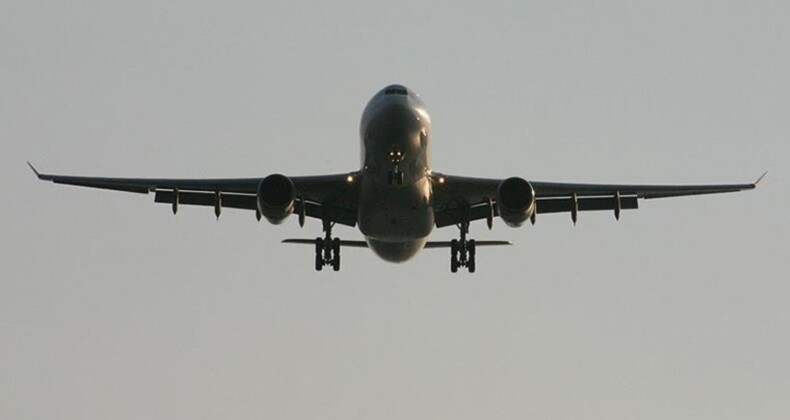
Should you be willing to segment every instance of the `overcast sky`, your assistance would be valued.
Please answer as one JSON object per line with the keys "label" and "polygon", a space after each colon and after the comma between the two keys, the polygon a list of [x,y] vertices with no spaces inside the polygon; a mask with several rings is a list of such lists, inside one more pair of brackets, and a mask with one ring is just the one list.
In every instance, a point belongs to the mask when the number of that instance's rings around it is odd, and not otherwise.
{"label": "overcast sky", "polygon": [[[790,6],[785,1],[571,2],[494,2],[402,1],[397,2],[197,1],[5,1],[0,2],[0,262],[0,419],[192,419],[199,418],[446,419],[515,418],[566,419],[786,419],[790,414],[789,156],[790,147]],[[411,87],[427,102],[433,121],[433,168],[445,173],[580,182],[657,183],[751,182],[765,170],[770,173],[757,192],[647,201],[615,222],[612,213],[582,213],[575,228],[566,214],[539,216],[536,227],[472,226],[474,238],[512,240],[515,247],[478,252],[478,274],[449,274],[449,252],[428,250],[404,265],[385,263],[363,248],[343,251],[343,271],[314,273],[312,248],[281,245],[283,237],[317,237],[321,224],[312,220],[301,230],[294,218],[281,227],[256,222],[253,213],[228,209],[217,222],[211,208],[183,207],[177,216],[150,196],[60,186],[37,181],[24,163],[29,160],[46,172],[104,176],[231,177],[345,172],[359,167],[358,122],[364,104],[377,90],[394,81]],[[338,227],[337,236],[360,240],[358,230]],[[432,239],[454,238],[455,229],[442,229]]]}

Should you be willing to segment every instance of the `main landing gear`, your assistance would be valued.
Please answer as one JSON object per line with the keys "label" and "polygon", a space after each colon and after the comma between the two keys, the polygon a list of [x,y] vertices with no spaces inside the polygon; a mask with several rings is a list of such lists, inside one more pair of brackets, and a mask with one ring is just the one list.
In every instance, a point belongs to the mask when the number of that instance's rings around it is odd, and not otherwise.
{"label": "main landing gear", "polygon": [[317,237],[315,240],[315,269],[320,272],[324,266],[332,266],[334,271],[339,271],[340,267],[340,238],[332,238],[331,231],[334,223],[323,221],[323,227],[325,234],[325,238]]}
{"label": "main landing gear", "polygon": [[476,263],[475,259],[476,253],[476,244],[474,239],[468,240],[466,238],[469,228],[469,222],[463,222],[457,226],[460,228],[460,240],[451,240],[451,259],[450,268],[452,273],[456,273],[459,267],[466,267],[469,273],[474,273],[476,268]]}

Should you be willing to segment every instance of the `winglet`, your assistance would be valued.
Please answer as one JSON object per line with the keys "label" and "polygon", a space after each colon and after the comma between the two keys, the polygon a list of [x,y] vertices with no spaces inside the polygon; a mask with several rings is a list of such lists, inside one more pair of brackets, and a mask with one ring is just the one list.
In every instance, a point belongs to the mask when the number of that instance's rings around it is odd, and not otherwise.
{"label": "winglet", "polygon": [[27,163],[32,170],[38,178],[41,178],[41,175],[32,164],[28,161],[27,162]]}
{"label": "winglet", "polygon": [[757,186],[760,182],[767,174],[768,171],[765,171],[752,185],[754,186],[752,187],[757,187]]}

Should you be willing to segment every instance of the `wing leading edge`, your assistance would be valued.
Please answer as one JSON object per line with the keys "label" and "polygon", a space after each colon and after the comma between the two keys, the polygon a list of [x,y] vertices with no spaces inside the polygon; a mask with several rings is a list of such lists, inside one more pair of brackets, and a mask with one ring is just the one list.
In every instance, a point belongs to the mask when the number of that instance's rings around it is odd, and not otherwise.
{"label": "wing leading edge", "polygon": [[761,175],[755,182],[743,184],[688,185],[639,185],[597,184],[586,184],[543,182],[537,181],[531,182],[538,198],[545,198],[560,197],[575,193],[579,196],[610,196],[617,192],[624,196],[633,196],[646,199],[675,197],[732,192],[754,189],[767,173]]}
{"label": "wing leading edge", "polygon": [[[206,206],[213,206],[218,217],[221,208],[225,207],[257,211],[257,194],[262,178],[187,179],[181,178],[123,178],[58,175],[40,173],[30,162],[27,163],[39,179],[60,184],[146,194],[155,192],[155,202],[172,204],[174,212],[178,204]],[[763,173],[754,183],[734,184],[690,185],[594,184],[529,181],[535,192],[537,214],[570,212],[575,221],[575,214],[580,211],[613,210],[618,218],[621,209],[638,209],[638,199],[650,199],[733,192],[754,189],[767,173]],[[436,226],[440,227],[498,216],[495,200],[498,188],[504,179],[461,177],[433,174]],[[297,196],[295,213],[355,227],[358,190],[352,173],[301,177],[289,177],[296,189]]]}

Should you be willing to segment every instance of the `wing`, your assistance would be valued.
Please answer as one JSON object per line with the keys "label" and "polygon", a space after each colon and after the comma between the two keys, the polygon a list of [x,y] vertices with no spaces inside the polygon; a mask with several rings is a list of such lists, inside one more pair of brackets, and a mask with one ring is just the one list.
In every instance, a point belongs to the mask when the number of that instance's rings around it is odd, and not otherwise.
{"label": "wing", "polygon": [[[620,209],[638,209],[638,200],[733,192],[754,189],[766,173],[752,183],[740,184],[697,185],[640,185],[618,184],[590,184],[529,181],[535,191],[536,207],[535,214],[566,212],[571,213],[575,223],[578,211],[612,210],[619,219]],[[433,173],[434,195],[437,227],[461,223],[464,219],[468,221],[491,218],[498,215],[496,207],[496,197],[498,188],[503,179],[457,177]]]}
{"label": "wing", "polygon": [[[221,208],[225,207],[250,210],[255,211],[259,219],[257,197],[259,185],[264,178],[185,179],[155,178],[120,178],[56,175],[40,173],[28,162],[31,168],[39,179],[60,184],[104,189],[144,194],[155,193],[155,202],[171,204],[175,213],[179,204],[214,207],[218,218]],[[357,183],[352,182],[355,178],[355,173],[329,175],[289,177],[296,190],[295,213],[355,227],[357,215]]]}

